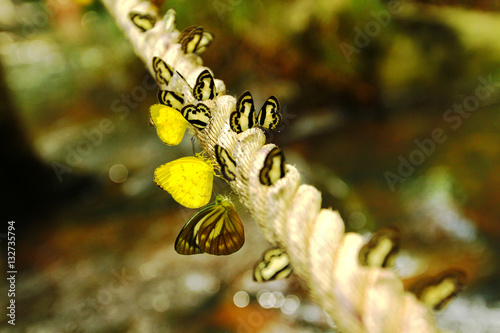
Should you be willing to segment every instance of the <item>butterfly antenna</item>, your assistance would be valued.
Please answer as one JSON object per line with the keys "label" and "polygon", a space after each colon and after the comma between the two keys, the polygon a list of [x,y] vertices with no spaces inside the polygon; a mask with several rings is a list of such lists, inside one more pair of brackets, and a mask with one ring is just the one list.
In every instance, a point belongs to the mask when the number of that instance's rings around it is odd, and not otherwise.
{"label": "butterfly antenna", "polygon": [[176,70],[177,74],[181,77],[186,84],[190,90],[191,91],[194,89],[192,88],[184,77],[180,72]]}
{"label": "butterfly antenna", "polygon": [[195,141],[196,143],[195,138],[194,136],[191,137],[191,141],[192,147],[193,155],[196,155],[195,148]]}

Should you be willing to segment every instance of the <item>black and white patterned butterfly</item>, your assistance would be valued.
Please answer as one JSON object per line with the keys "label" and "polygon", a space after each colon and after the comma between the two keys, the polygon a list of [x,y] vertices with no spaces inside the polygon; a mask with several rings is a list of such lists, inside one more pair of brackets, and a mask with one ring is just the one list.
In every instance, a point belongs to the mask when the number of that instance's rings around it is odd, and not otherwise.
{"label": "black and white patterned butterfly", "polygon": [[256,116],[253,99],[249,91],[245,91],[238,99],[236,104],[236,108],[230,115],[230,126],[233,131],[237,133],[240,133],[257,125],[271,130],[275,129],[280,126],[282,119],[280,112],[280,105],[276,97],[274,96],[269,97],[263,105],[259,113]]}
{"label": "black and white patterned butterfly", "polygon": [[217,144],[214,148],[215,148],[215,153],[216,159],[219,165],[220,165],[220,169],[221,173],[226,180],[231,181],[236,180],[236,162],[230,153],[221,146]]}
{"label": "black and white patterned butterfly", "polygon": [[184,105],[184,98],[183,94],[168,90],[159,90],[157,95],[159,103],[162,104],[169,106],[179,111],[181,111]]}
{"label": "black and white patterned butterfly", "polygon": [[173,70],[164,60],[159,57],[154,56],[152,59],[152,67],[155,74],[156,81],[161,85],[168,85],[169,82],[173,75]]}
{"label": "black and white patterned butterfly", "polygon": [[286,162],[284,154],[279,147],[275,147],[269,152],[264,161],[263,167],[261,169],[259,173],[259,180],[262,185],[271,186],[277,181],[282,178],[286,175]]}
{"label": "black and white patterned butterfly", "polygon": [[409,291],[415,294],[418,299],[425,304],[436,311],[441,310],[464,289],[467,281],[467,275],[462,269],[450,268],[433,277],[425,277],[421,279],[408,289]]}
{"label": "black and white patterned butterfly", "polygon": [[400,233],[398,229],[391,227],[378,230],[371,238],[359,251],[358,256],[359,264],[363,266],[387,268],[393,266],[395,259],[400,247]]}
{"label": "black and white patterned butterfly", "polygon": [[[215,81],[212,75],[208,70],[203,70],[198,76],[195,84],[193,88],[189,85],[183,76],[178,72],[177,73],[185,82],[188,87],[192,92],[194,98],[199,101],[203,101],[212,99],[218,95],[217,91],[216,93]],[[167,105],[172,107],[180,111],[182,109],[185,99],[183,94],[176,92],[168,90],[160,90],[158,93],[158,99],[159,103]]]}
{"label": "black and white patterned butterfly", "polygon": [[200,130],[204,129],[207,125],[211,115],[210,109],[206,105],[199,103],[195,105],[191,104],[185,106],[181,109],[181,113],[188,122],[195,127]]}
{"label": "black and white patterned butterfly", "polygon": [[180,34],[178,40],[181,45],[181,48],[184,53],[192,53],[199,54],[203,53],[212,42],[214,38],[213,34],[209,32],[204,31],[203,27],[199,26],[190,26],[183,30]]}
{"label": "black and white patterned butterfly", "polygon": [[290,264],[290,260],[288,255],[283,248],[276,247],[278,248],[273,248],[265,252],[261,260],[256,264],[254,268],[253,277],[254,281],[259,282],[266,282],[268,281],[286,278],[292,273],[292,268]]}
{"label": "black and white patterned butterfly", "polygon": [[135,11],[133,11],[129,13],[129,18],[132,22],[141,32],[145,32],[153,28],[157,21],[157,17],[154,14],[150,13],[143,13]]}

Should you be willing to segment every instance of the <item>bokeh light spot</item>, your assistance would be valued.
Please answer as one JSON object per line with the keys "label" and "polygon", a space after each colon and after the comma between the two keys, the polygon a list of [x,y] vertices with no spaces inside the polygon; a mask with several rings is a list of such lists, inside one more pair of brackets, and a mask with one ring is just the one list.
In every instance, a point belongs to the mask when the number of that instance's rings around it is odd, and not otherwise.
{"label": "bokeh light spot", "polygon": [[249,304],[250,298],[247,292],[243,291],[239,291],[235,293],[233,297],[233,301],[236,306],[240,308],[244,308],[245,307]]}
{"label": "bokeh light spot", "polygon": [[122,183],[126,181],[128,176],[128,170],[124,165],[120,164],[115,164],[110,168],[109,172],[109,176],[112,181],[116,183]]}

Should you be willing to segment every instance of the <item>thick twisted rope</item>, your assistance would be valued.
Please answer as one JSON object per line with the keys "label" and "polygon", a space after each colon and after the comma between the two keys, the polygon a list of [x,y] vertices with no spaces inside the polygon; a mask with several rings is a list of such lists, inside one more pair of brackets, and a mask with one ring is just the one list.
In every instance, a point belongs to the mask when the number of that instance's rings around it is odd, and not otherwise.
{"label": "thick twisted rope", "polygon": [[[194,134],[211,159],[215,160],[214,145],[219,144],[234,156],[237,164],[236,179],[229,184],[260,227],[266,238],[271,244],[283,247],[289,255],[294,271],[301,279],[313,298],[332,318],[340,330],[346,332],[388,333],[393,332],[416,333],[437,332],[434,316],[429,308],[417,300],[413,294],[404,291],[402,282],[395,273],[387,269],[362,267],[358,261],[358,252],[365,242],[359,234],[345,232],[344,224],[338,212],[330,209],[321,209],[321,193],[314,187],[300,183],[300,174],[294,166],[286,165],[287,175],[270,186],[262,185],[259,180],[259,174],[268,153],[275,145],[265,143],[265,134],[257,127],[237,134],[231,130],[228,121],[229,113],[235,109],[236,98],[224,94],[226,90],[222,81],[216,79],[216,88],[220,95],[211,100],[202,102],[211,109],[211,119],[204,130],[194,130]],[[143,33],[132,24],[128,14],[133,10],[147,10],[149,4],[135,0],[102,0],[131,42],[137,54],[154,74],[151,65],[153,56],[161,57],[170,66],[183,75],[192,87],[199,74],[207,68],[202,66],[202,59],[197,54],[183,54],[177,41],[178,30],[165,29],[165,22],[159,19],[154,28]],[[190,103],[191,91],[178,75],[174,74],[168,86],[169,90],[183,93],[186,98],[185,103]]]}

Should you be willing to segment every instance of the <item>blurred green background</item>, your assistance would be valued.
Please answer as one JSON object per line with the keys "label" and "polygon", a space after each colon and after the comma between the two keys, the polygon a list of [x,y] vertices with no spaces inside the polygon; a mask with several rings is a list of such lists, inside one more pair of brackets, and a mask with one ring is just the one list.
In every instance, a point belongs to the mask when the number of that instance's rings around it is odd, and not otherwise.
{"label": "blurred green background", "polygon": [[[500,1],[373,1],[351,0],[327,1],[259,1],[224,0],[206,1],[168,1],[161,10],[176,9],[178,30],[197,23],[216,35],[212,46],[202,55],[204,62],[228,86],[228,94],[236,96],[249,89],[259,107],[269,95],[277,96],[282,106],[285,126],[271,138],[284,150],[288,162],[300,170],[304,181],[323,191],[323,206],[340,210],[348,230],[367,235],[385,226],[396,226],[402,231],[402,249],[395,268],[408,285],[454,266],[468,272],[469,286],[448,308],[437,314],[440,329],[456,332],[500,332],[500,112]],[[251,268],[269,246],[239,203],[247,241],[240,251],[225,258],[203,255],[189,257],[177,255],[172,247],[175,237],[194,211],[182,208],[152,182],[154,168],[163,163],[192,153],[193,147],[188,134],[177,148],[164,146],[149,123],[148,107],[156,101],[156,89],[144,84],[149,74],[100,2],[60,0],[20,2],[0,0],[0,132],[3,161],[0,171],[3,176],[0,239],[5,252],[7,220],[16,220],[17,257],[16,330],[0,317],[3,332],[335,332],[335,325],[307,296],[295,278],[261,285],[251,282]],[[224,193],[228,188],[218,179],[214,191]],[[2,308],[8,300],[1,296]]]}

